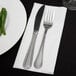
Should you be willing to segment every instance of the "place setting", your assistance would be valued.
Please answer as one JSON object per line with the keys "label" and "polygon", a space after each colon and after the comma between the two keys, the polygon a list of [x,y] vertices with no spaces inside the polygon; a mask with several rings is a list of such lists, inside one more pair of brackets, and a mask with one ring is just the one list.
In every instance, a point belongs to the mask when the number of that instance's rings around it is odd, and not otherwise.
{"label": "place setting", "polygon": [[13,65],[12,68],[15,69],[20,69],[25,71],[27,71],[25,70],[39,73],[48,74],[54,74],[56,64],[57,60],[57,57],[59,52],[59,48],[61,40],[64,27],[67,11],[67,9],[71,11],[75,11],[76,9],[76,0],[62,0],[63,6],[56,6],[44,4],[39,3],[35,2],[33,3],[33,7],[31,11],[30,15],[27,23],[27,13],[26,9],[23,4],[20,0],[7,0],[9,1],[4,0],[0,0],[0,44],[0,55],[6,54],[5,53],[9,50],[18,42],[22,35],[23,35],[20,46],[19,47],[18,52]]}
{"label": "place setting", "polygon": [[49,74],[54,74],[54,72],[57,56],[59,48],[61,38],[63,29],[66,16],[67,7],[66,9],[66,7],[62,7],[50,6],[38,3],[34,3],[32,11],[28,21],[26,29],[19,48],[18,53],[16,57],[15,64],[14,62],[13,68],[15,68],[25,70],[37,72]]}

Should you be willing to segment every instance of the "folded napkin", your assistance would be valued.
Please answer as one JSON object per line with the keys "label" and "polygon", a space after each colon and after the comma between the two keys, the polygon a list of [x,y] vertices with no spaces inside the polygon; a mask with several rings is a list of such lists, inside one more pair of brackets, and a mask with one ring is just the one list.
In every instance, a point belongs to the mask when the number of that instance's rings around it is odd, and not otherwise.
{"label": "folded napkin", "polygon": [[[55,14],[54,15],[53,26],[48,30],[45,42],[44,53],[43,61],[43,65],[40,69],[36,69],[33,65],[39,50],[42,40],[44,32],[43,20],[43,16],[42,19],[39,30],[38,35],[36,41],[35,49],[34,50],[34,54],[32,66],[30,69],[24,69],[23,67],[23,63],[24,59],[29,47],[32,37],[34,27],[34,23],[36,15],[39,9],[43,4],[35,3],[34,4],[30,17],[28,21],[27,27],[24,34],[19,50],[14,64],[13,68],[17,68],[21,69],[26,70],[37,72],[49,74],[54,74],[55,67],[56,63],[57,56],[59,48],[60,40],[61,38],[64,25],[65,18],[67,9],[64,7],[49,6],[47,5],[45,6],[45,10],[51,9],[49,10],[54,11]],[[48,15],[48,12],[47,13]]]}

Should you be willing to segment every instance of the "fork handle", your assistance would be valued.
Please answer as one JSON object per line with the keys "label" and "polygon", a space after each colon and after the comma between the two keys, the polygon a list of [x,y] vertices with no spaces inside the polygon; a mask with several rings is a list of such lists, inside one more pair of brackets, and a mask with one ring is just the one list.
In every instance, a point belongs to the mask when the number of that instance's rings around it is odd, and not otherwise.
{"label": "fork handle", "polygon": [[45,30],[42,42],[37,56],[34,63],[34,67],[37,68],[41,68],[43,63],[43,57],[44,45],[46,36],[47,30]]}
{"label": "fork handle", "polygon": [[33,59],[34,49],[35,44],[38,32],[34,32],[32,38],[30,45],[28,49],[28,51],[24,59],[23,65],[24,69],[28,69],[31,68]]}

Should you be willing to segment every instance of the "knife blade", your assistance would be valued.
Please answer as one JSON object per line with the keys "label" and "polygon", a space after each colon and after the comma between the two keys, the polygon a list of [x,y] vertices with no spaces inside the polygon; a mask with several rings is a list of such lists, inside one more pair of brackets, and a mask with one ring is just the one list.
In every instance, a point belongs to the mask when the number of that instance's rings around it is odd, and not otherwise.
{"label": "knife blade", "polygon": [[41,7],[38,12],[35,18],[34,29],[32,39],[30,44],[28,50],[24,59],[23,65],[24,69],[28,69],[31,68],[33,59],[34,52],[34,48],[35,46],[36,40],[38,33],[41,21],[43,14],[45,5],[44,7],[44,5],[42,6]]}
{"label": "knife blade", "polygon": [[42,16],[44,9],[45,6],[43,5],[39,10],[36,16],[35,21],[35,25],[34,23],[35,27],[34,25],[34,31],[38,31],[40,26],[40,21],[41,23]]}

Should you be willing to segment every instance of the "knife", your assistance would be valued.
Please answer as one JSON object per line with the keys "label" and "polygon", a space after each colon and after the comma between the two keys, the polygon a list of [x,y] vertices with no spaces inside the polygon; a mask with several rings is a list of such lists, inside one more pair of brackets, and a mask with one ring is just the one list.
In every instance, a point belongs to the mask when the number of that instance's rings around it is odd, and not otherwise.
{"label": "knife", "polygon": [[35,46],[36,40],[38,33],[41,21],[43,15],[44,9],[45,6],[43,5],[39,10],[35,18],[34,29],[32,39],[30,45],[28,49],[28,53],[27,51],[25,58],[24,59],[23,65],[24,69],[28,69],[31,68],[33,59],[34,52],[34,48]]}

